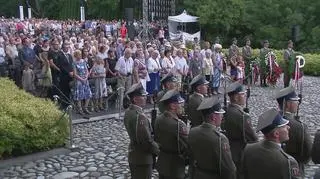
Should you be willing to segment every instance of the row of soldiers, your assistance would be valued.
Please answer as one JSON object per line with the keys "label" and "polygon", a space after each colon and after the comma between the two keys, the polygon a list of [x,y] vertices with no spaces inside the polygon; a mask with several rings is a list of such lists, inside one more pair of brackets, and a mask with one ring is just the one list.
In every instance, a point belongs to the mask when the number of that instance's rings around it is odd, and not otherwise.
{"label": "row of soldiers", "polygon": [[[250,114],[243,110],[246,100],[246,89],[242,84],[235,82],[228,86],[226,90],[231,103],[223,110],[219,96],[206,97],[208,84],[204,76],[198,75],[190,83],[193,92],[184,106],[185,101],[174,87],[177,80],[173,75],[169,74],[161,79],[164,89],[158,95],[158,105],[160,113],[153,125],[143,110],[146,103],[146,93],[140,83],[134,84],[126,93],[132,103],[125,112],[124,121],[125,127],[130,137],[129,152],[128,158],[132,179],[151,179],[153,166],[158,170],[160,179],[182,179],[188,176],[193,179],[219,178],[224,179],[233,179],[237,178],[254,179],[274,178],[279,179],[302,178],[305,164],[310,160],[312,144],[310,135],[307,130],[307,126],[295,116],[299,103],[299,98],[292,86],[280,90],[275,97],[279,105],[280,110],[275,108],[268,109],[259,116],[257,128],[255,132],[252,126]],[[181,120],[185,109],[191,123],[190,131],[186,122]],[[256,132],[263,132],[264,139],[259,141]],[[189,166],[188,174],[184,174],[187,165]]]}

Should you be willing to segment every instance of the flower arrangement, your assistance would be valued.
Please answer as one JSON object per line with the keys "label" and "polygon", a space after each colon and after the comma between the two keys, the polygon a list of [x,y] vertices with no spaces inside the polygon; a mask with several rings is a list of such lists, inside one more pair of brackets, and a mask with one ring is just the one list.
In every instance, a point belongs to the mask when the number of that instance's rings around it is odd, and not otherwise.
{"label": "flower arrangement", "polygon": [[274,53],[273,52],[269,52],[266,56],[266,60],[269,68],[267,75],[267,81],[269,85],[274,86],[277,84],[278,80],[279,79],[282,72],[282,70],[281,68],[276,61],[276,57]]}

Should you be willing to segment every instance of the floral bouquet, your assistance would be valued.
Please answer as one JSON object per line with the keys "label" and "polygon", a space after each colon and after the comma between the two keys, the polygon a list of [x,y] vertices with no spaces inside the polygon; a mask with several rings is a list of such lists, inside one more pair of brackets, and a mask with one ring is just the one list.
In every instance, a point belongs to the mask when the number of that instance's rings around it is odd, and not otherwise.
{"label": "floral bouquet", "polygon": [[267,75],[267,81],[271,86],[275,86],[277,84],[278,80],[279,79],[282,72],[282,70],[281,68],[276,61],[276,57],[274,53],[273,52],[269,52],[266,56],[266,60],[269,68]]}

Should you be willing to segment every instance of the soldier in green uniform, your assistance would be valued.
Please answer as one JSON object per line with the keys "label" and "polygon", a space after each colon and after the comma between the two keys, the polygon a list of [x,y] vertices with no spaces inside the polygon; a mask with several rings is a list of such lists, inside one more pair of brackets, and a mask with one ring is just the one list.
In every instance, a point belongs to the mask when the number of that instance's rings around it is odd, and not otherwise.
{"label": "soldier in green uniform", "polygon": [[258,141],[258,137],[254,131],[251,123],[251,119],[248,113],[244,112],[244,107],[246,103],[246,91],[243,85],[238,82],[234,82],[226,89],[230,99],[230,103],[227,108],[223,125],[223,129],[225,130],[227,138],[229,139],[231,150],[233,160],[238,170],[239,170],[241,162],[241,158],[245,147],[247,143],[253,143]]}
{"label": "soldier in green uniform", "polygon": [[189,152],[189,148],[187,140],[188,134],[188,130],[186,124],[180,119],[177,117],[183,112],[184,104],[184,99],[181,97],[179,92],[175,90],[168,90],[165,94],[160,101],[164,103],[165,107],[164,113],[159,116],[156,120],[155,125],[155,141],[159,144],[160,148],[160,153],[158,157],[157,164],[156,166],[159,173],[159,179],[183,179],[185,176],[185,166],[187,163]]}
{"label": "soldier in green uniform", "polygon": [[160,101],[164,94],[169,90],[175,89],[177,86],[178,81],[176,77],[171,73],[168,73],[168,74],[164,76],[161,80],[161,84],[163,85],[163,89],[157,94],[157,98],[158,106],[160,113],[163,113],[165,110],[164,104],[161,102]]}
{"label": "soldier in green uniform", "polygon": [[235,38],[232,39],[232,44],[229,49],[229,61],[231,58],[238,57],[236,56],[240,55],[240,51],[238,46],[237,45],[237,39]]}
{"label": "soldier in green uniform", "polygon": [[253,52],[252,49],[250,45],[251,45],[251,43],[250,39],[246,39],[245,44],[245,45],[242,49],[242,54],[245,64],[245,75],[248,76],[249,76],[245,81],[247,85],[249,83],[249,79],[253,80],[252,79],[252,77],[250,75],[250,65],[252,64],[250,64],[253,59],[252,60],[253,56]]}
{"label": "soldier in green uniform", "polygon": [[266,39],[263,43],[263,47],[264,48],[260,49],[260,63],[259,61],[260,65],[260,85],[263,87],[267,87],[266,81],[267,75],[268,70],[266,61],[264,60],[266,60],[266,56],[271,50],[269,48],[269,41],[267,40]]}
{"label": "soldier in green uniform", "polygon": [[289,121],[283,118],[277,109],[271,108],[263,113],[259,118],[258,121],[257,131],[261,131],[264,135],[264,139],[257,143],[253,144],[249,144],[245,147],[242,163],[242,171],[245,179],[294,179],[301,178],[299,167],[297,161],[293,157],[286,153],[281,149],[281,143],[289,140],[289,131],[290,127],[288,125]]}
{"label": "soldier in green uniform", "polygon": [[146,94],[140,82],[131,86],[125,94],[130,98],[131,103],[129,107],[125,112],[124,120],[124,124],[130,138],[128,160],[132,179],[151,179],[152,173],[153,155],[157,155],[159,152],[159,148],[157,144],[153,139],[151,125],[147,116],[143,112],[142,110],[146,103]]}
{"label": "soldier in green uniform", "polygon": [[[314,164],[320,164],[320,129],[318,129],[315,134],[313,143],[311,157],[312,155],[312,160]],[[314,177],[314,179],[319,179],[320,177],[320,169],[318,169],[315,174]]]}
{"label": "soldier in green uniform", "polygon": [[194,167],[193,176],[191,176],[191,179],[236,179],[236,168],[233,162],[230,149],[229,142],[226,136],[219,131],[220,124],[222,119],[222,114],[226,112],[223,110],[219,101],[217,97],[213,97],[209,98],[205,98],[197,109],[201,111],[204,117],[204,122],[199,126],[192,128],[190,131],[188,140],[189,140],[191,155],[194,160]]}
{"label": "soldier in green uniform", "polygon": [[203,75],[196,75],[198,76],[194,77],[190,84],[190,85],[192,89],[193,93],[189,98],[186,112],[187,112],[188,115],[191,122],[191,127],[194,127],[199,125],[202,124],[203,121],[201,111],[196,110],[208,92],[208,86],[209,82],[207,81]]}
{"label": "soldier in green uniform", "polygon": [[[291,75],[293,75],[289,73],[292,73],[294,69],[290,69],[294,67],[289,63],[293,63],[291,62],[290,62],[292,59],[294,55],[293,44],[293,43],[290,39],[288,42],[288,47],[284,52],[284,56],[283,56],[285,64],[284,62],[284,66],[283,70],[284,74],[284,87],[288,87],[290,83]],[[292,62],[294,63],[296,62]]]}
{"label": "soldier in green uniform", "polygon": [[312,142],[310,134],[309,134],[307,126],[301,121],[299,117],[296,116],[298,106],[299,98],[296,93],[295,89],[291,86],[283,89],[278,92],[275,97],[278,103],[280,108],[283,112],[283,117],[289,121],[290,132],[289,135],[290,140],[285,143],[284,147],[284,151],[292,156],[296,159],[299,164],[301,175],[303,175],[304,171],[304,164],[309,162],[311,156]]}

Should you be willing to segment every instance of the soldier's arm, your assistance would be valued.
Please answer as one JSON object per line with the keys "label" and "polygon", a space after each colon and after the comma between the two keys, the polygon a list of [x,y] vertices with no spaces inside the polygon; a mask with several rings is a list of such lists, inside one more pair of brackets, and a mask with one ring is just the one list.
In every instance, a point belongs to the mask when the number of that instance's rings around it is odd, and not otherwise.
{"label": "soldier's arm", "polygon": [[304,124],[303,123],[304,128],[303,135],[304,135],[303,148],[303,153],[304,151],[303,155],[307,157],[305,158],[308,158],[308,161],[305,162],[307,163],[309,161],[311,156],[312,146],[312,141],[310,133],[309,134],[308,129],[306,125]]}
{"label": "soldier's arm", "polygon": [[244,126],[245,138],[248,143],[253,143],[258,141],[258,137],[254,130],[252,126],[250,117],[245,117],[243,118],[244,122],[243,120]]}
{"label": "soldier's arm", "polygon": [[311,157],[312,155],[312,160],[315,164],[319,164],[320,162],[320,151],[319,153],[320,149],[319,151],[320,147],[320,129],[318,129],[316,133],[315,134],[315,135],[312,148]]}
{"label": "soldier's arm", "polygon": [[189,155],[190,151],[188,141],[188,136],[189,132],[186,125],[183,121],[179,120],[178,123],[178,137],[179,141],[178,139],[179,144],[180,152],[185,155]]}
{"label": "soldier's arm", "polygon": [[158,144],[154,141],[152,136],[151,134],[151,130],[149,121],[144,115],[140,114],[138,114],[139,116],[139,120],[137,120],[137,128],[136,132],[137,138],[136,136],[137,143],[141,145],[142,149],[153,154],[156,154],[156,156],[159,152],[159,148]]}
{"label": "soldier's arm", "polygon": [[289,168],[291,169],[290,172],[291,179],[302,179],[300,168],[297,162],[293,157],[289,156],[288,161],[289,159],[289,166],[290,164]]}
{"label": "soldier's arm", "polygon": [[228,179],[235,179],[236,177],[236,167],[232,159],[231,150],[230,152],[230,147],[228,139],[224,136],[221,136],[221,173],[221,178]]}
{"label": "soldier's arm", "polygon": [[284,57],[283,57],[286,62],[289,60],[289,54],[287,50],[285,50],[284,53]]}

